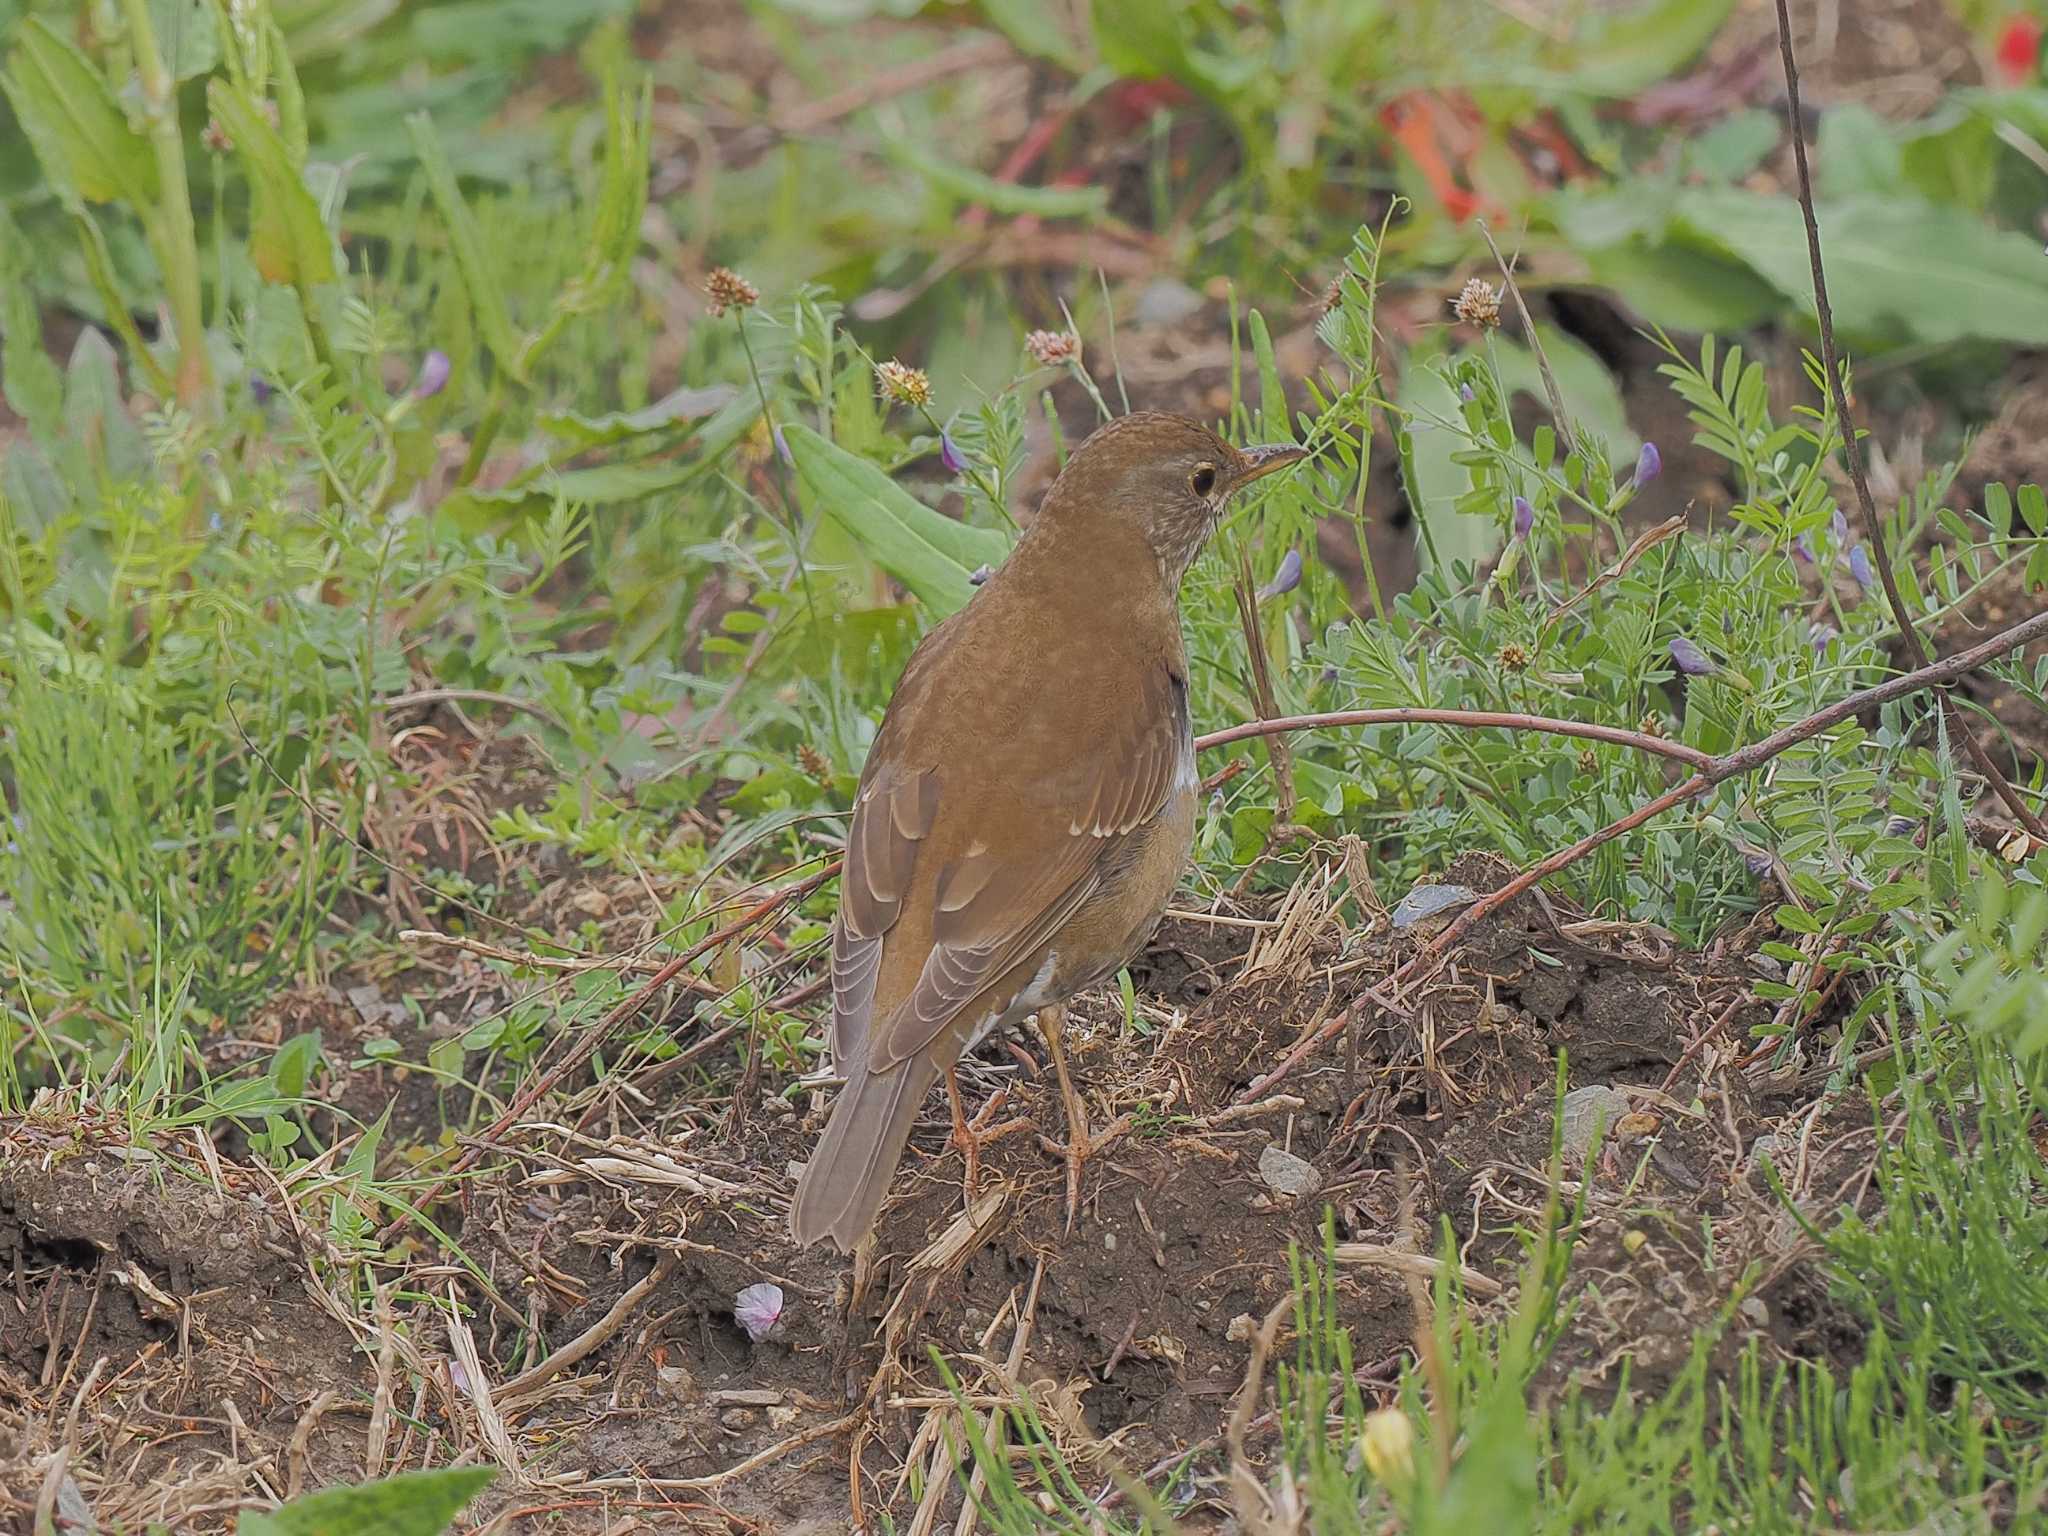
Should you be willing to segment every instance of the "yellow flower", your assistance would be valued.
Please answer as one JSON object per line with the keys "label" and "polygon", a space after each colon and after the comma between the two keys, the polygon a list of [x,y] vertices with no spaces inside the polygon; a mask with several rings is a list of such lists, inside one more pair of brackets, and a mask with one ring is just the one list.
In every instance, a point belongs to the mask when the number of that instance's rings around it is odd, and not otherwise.
{"label": "yellow flower", "polygon": [[1361,1449],[1366,1466],[1376,1480],[1383,1484],[1403,1484],[1414,1476],[1414,1430],[1406,1414],[1398,1409],[1384,1407],[1368,1415],[1363,1426]]}

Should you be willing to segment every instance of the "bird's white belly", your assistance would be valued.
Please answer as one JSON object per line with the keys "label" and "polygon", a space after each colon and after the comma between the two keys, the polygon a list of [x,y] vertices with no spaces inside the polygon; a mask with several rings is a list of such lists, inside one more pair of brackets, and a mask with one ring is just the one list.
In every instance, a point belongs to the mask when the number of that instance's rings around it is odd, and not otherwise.
{"label": "bird's white belly", "polygon": [[1049,950],[1039,970],[1014,997],[1007,1009],[990,1011],[977,1021],[962,1054],[971,1053],[1001,1028],[1015,1024],[1056,1000],[1052,983],[1057,971],[1057,954]]}

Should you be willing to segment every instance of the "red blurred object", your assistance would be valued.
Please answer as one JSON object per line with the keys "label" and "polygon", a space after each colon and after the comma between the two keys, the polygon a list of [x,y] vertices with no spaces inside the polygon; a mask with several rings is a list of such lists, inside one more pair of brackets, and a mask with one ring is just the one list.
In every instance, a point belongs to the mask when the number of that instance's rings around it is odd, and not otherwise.
{"label": "red blurred object", "polygon": [[1478,149],[1477,112],[1430,92],[1413,92],[1394,101],[1380,112],[1381,124],[1415,164],[1443,209],[1454,221],[1462,223],[1476,215],[1497,221],[1505,218],[1504,211],[1463,185],[1453,170],[1452,159],[1465,164]]}
{"label": "red blurred object", "polygon": [[1115,83],[1102,93],[1102,98],[1127,129],[1148,123],[1158,110],[1185,105],[1193,100],[1192,93],[1175,81],[1163,78],[1153,79],[1126,78]]}
{"label": "red blurred object", "polygon": [[2033,81],[2038,71],[2044,24],[2038,17],[2022,14],[2009,19],[1999,34],[1995,55],[2000,81],[2011,88]]}

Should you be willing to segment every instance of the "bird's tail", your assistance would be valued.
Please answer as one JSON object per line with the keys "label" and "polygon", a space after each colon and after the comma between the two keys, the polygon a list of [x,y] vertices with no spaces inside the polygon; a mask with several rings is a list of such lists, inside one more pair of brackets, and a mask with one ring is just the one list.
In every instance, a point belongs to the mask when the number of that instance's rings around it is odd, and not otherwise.
{"label": "bird's tail", "polygon": [[928,1053],[916,1053],[885,1073],[869,1073],[864,1061],[849,1063],[850,1071],[824,1133],[798,1181],[791,1212],[791,1230],[796,1244],[806,1247],[828,1236],[847,1253],[873,1228],[920,1105],[939,1076],[939,1069]]}

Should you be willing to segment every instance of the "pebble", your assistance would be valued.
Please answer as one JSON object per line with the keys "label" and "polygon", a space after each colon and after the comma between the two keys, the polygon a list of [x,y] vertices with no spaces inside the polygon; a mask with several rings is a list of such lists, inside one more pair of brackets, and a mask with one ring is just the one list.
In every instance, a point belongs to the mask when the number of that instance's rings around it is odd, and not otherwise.
{"label": "pebble", "polygon": [[1621,1119],[1630,1112],[1630,1103],[1626,1095],[1607,1085],[1601,1084],[1582,1087],[1566,1093],[1562,1109],[1562,1139],[1564,1148],[1575,1157],[1583,1159],[1591,1147],[1597,1126],[1604,1126],[1603,1140],[1608,1140]]}
{"label": "pebble", "polygon": [[1262,1179],[1276,1193],[1299,1198],[1312,1195],[1322,1187],[1322,1177],[1308,1161],[1284,1150],[1275,1144],[1268,1144],[1260,1153],[1258,1167]]}

